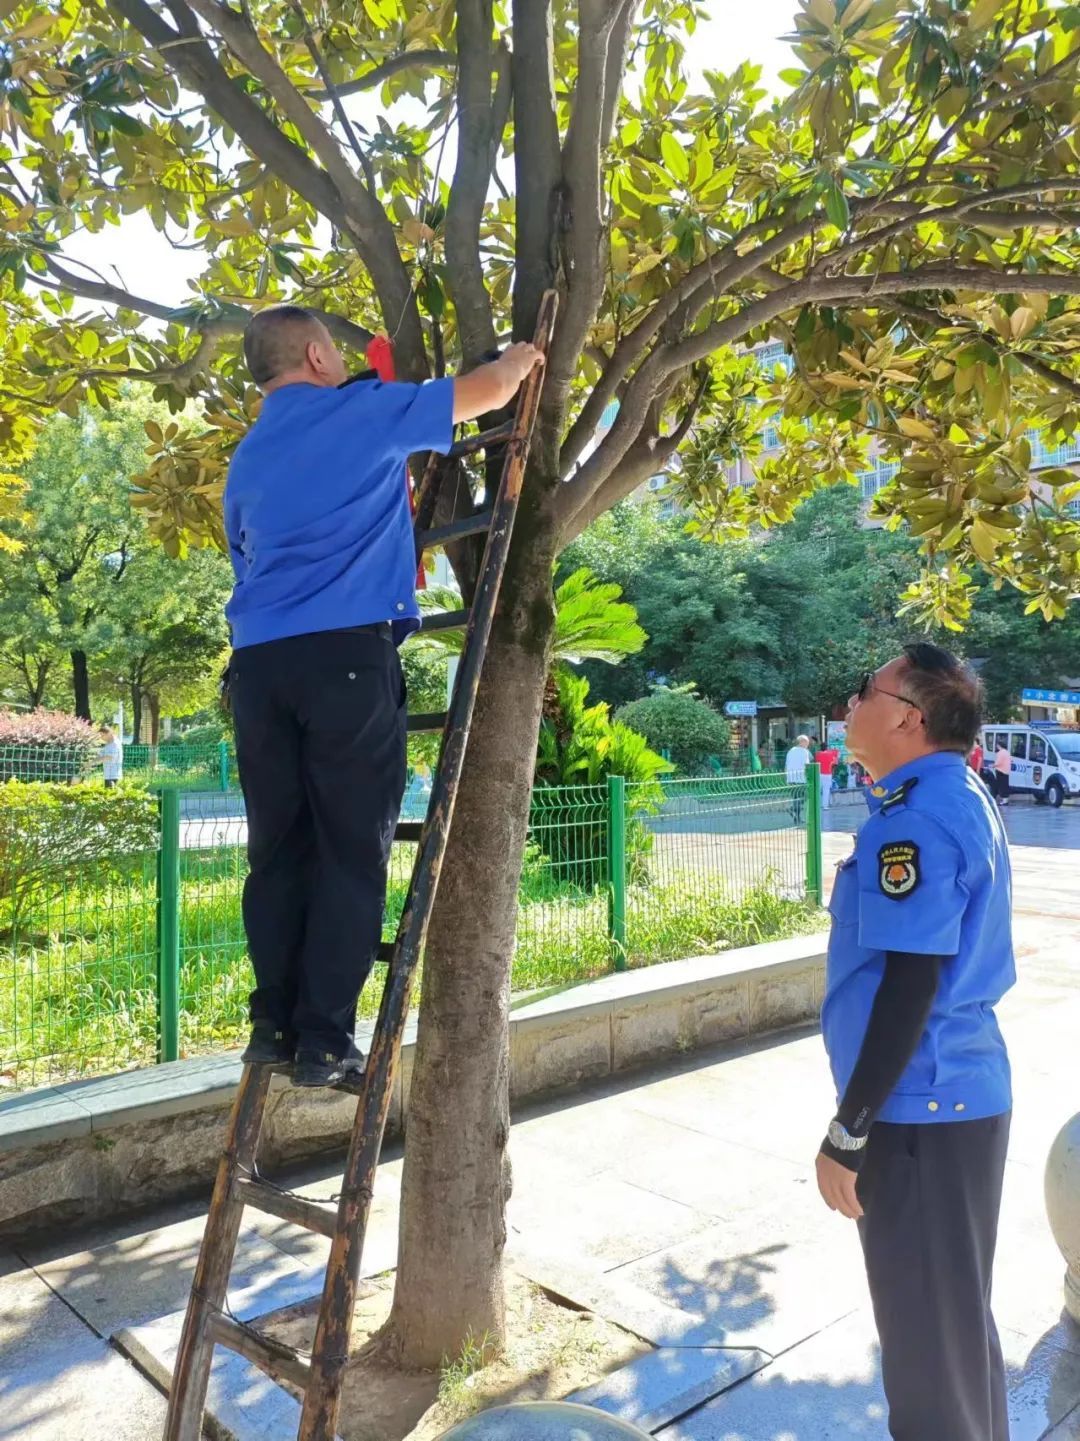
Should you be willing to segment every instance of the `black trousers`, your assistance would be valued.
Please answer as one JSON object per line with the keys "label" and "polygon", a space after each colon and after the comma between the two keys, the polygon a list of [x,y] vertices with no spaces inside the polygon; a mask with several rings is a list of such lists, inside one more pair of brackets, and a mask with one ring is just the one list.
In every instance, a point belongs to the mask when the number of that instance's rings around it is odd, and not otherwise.
{"label": "black trousers", "polygon": [[298,1044],[344,1056],[354,1029],[356,1000],[373,964],[381,933],[390,851],[404,791],[406,768],[406,697],[401,665],[387,626],[374,630],[324,632],[243,648],[234,652],[229,671],[240,778],[246,802],[250,870],[243,893],[243,915],[257,986],[251,997],[251,1020],[269,1020],[296,1038]]}
{"label": "black trousers", "polygon": [[999,800],[1010,798],[1011,780],[1010,773],[994,771],[994,794]]}
{"label": "black trousers", "polygon": [[897,1441],[1009,1441],[1005,1373],[998,1335],[991,1311],[991,1282],[1010,1122],[1009,1114],[985,1120],[902,1126],[879,1123],[873,1127],[859,1181],[859,1195],[865,1214],[859,1225],[879,1338],[891,1436]]}

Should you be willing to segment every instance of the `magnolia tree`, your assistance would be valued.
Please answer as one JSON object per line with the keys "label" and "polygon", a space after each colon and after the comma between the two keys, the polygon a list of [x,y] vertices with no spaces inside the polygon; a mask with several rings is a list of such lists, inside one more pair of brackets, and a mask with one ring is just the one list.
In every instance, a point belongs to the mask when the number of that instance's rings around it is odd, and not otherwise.
{"label": "magnolia tree", "polygon": [[[973,556],[1048,616],[1060,615],[1077,589],[1080,536],[1064,511],[1074,478],[1066,471],[1029,477],[1031,425],[1064,438],[1080,416],[1078,222],[1080,218],[1080,7],[1048,0],[799,0],[783,99],[769,98],[755,68],[717,51],[692,79],[687,49],[702,12],[683,0],[514,0],[507,11],[486,0],[236,0],[60,0],[52,7],[7,0],[0,74],[3,445],[17,453],[48,408],[109,401],[122,383],[143,380],[176,409],[176,425],[153,431],[140,502],[169,549],[221,540],[219,495],[230,448],[256,411],[236,341],[251,310],[287,297],[322,311],[338,339],[360,347],[380,327],[393,338],[399,375],[415,379],[470,365],[507,336],[530,337],[541,293],[554,286],[562,298],[535,438],[428,948],[402,1198],[402,1246],[391,1332],[408,1362],[431,1363],[456,1350],[466,1334],[502,1335],[508,1119],[508,981],[518,876],[553,619],[552,562],[562,545],[682,451],[678,480],[703,532],[717,536],[783,520],[813,487],[851,478],[874,448],[902,465],[878,510],[922,537],[927,564],[907,603],[949,625],[963,624]],[[177,245],[202,247],[206,265],[188,304],[176,309],[71,262],[69,236],[107,227],[140,210]],[[755,451],[766,418],[780,428],[781,456],[759,460],[749,489],[728,486],[724,462]],[[794,364],[764,371],[745,350],[766,338],[783,341]],[[466,591],[476,555],[461,546],[452,557]],[[619,415],[598,439],[598,422],[616,399]],[[471,500],[455,481],[443,506]]]}

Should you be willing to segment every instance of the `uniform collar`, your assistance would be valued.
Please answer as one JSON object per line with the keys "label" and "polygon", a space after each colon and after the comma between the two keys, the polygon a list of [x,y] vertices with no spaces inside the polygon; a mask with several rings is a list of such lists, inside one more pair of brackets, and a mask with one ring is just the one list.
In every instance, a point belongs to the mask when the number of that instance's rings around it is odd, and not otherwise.
{"label": "uniform collar", "polygon": [[871,813],[876,812],[885,800],[911,779],[919,779],[931,773],[951,769],[962,769],[966,764],[965,757],[954,751],[940,751],[927,754],[892,770],[866,790],[866,798]]}

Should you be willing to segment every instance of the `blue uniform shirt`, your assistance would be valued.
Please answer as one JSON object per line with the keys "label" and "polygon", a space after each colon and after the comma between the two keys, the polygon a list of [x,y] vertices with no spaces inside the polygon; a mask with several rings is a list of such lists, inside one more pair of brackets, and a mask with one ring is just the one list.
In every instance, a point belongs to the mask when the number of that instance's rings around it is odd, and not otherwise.
{"label": "blue uniform shirt", "polygon": [[292,383],[266,395],[259,417],[232,457],[225,492],[225,526],[237,584],[226,610],[236,648],[309,633],[392,620],[397,640],[420,625],[415,592],[416,562],[403,463],[410,454],[426,450],[448,451],[453,439],[453,380],[446,379],[420,385],[363,381],[340,389]]}
{"label": "blue uniform shirt", "polygon": [[858,1057],[889,950],[944,956],[939,986],[929,1021],[916,1053],[878,1118],[893,1123],[925,1123],[987,1118],[1011,1109],[1011,1081],[1008,1057],[993,1009],[1016,979],[1011,934],[1011,872],[1006,838],[998,812],[986,789],[958,753],[938,752],[920,758],[884,777],[868,796],[871,814],[858,835],[855,851],[838,869],[830,907],[832,919],[821,1026],[839,1096],[844,1093]]}

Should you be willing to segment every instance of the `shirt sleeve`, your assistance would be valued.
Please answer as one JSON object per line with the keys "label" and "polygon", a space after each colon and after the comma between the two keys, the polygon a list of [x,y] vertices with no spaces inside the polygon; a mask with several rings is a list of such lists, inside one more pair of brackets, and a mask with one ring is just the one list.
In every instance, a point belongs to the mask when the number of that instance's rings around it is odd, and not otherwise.
{"label": "shirt sleeve", "polygon": [[961,847],[932,817],[904,808],[863,830],[858,847],[859,943],[866,948],[953,957],[959,950],[962,923],[969,897],[964,881],[966,862]]}
{"label": "shirt sleeve", "polygon": [[377,395],[377,420],[389,453],[407,459],[410,455],[430,450],[445,454],[453,444],[453,380],[448,378],[428,381],[422,384],[398,382],[380,383]]}

